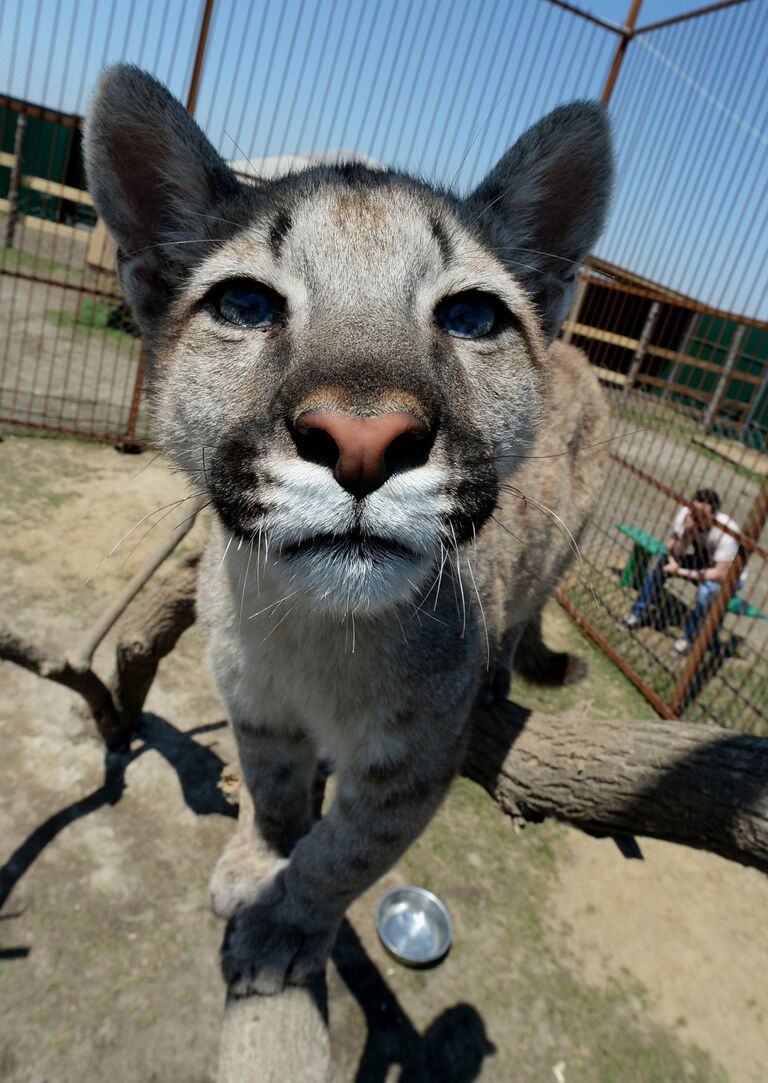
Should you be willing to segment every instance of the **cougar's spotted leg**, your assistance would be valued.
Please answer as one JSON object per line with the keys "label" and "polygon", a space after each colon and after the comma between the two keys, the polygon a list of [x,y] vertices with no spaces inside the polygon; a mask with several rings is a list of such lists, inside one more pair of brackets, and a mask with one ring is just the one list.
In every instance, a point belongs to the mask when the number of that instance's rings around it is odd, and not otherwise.
{"label": "cougar's spotted leg", "polygon": [[340,765],[336,797],[329,813],[298,841],[286,866],[279,871],[265,893],[238,914],[231,925],[222,952],[223,974],[235,993],[277,993],[287,982],[301,984],[324,965],[344,913],[351,902],[388,870],[426,826],[442,800],[461,760],[465,736],[465,724],[471,696],[447,717],[442,711],[431,717],[406,711],[391,723],[391,731],[400,730],[386,757],[365,756]]}
{"label": "cougar's spotted leg", "polygon": [[221,917],[230,918],[257,897],[264,886],[282,867],[298,839],[309,830],[313,819],[312,804],[316,759],[314,747],[306,732],[295,727],[278,729],[261,724],[239,723],[235,727],[246,795],[240,796],[247,808],[242,808],[237,831],[226,847],[215,867],[209,886],[209,896],[212,908]]}

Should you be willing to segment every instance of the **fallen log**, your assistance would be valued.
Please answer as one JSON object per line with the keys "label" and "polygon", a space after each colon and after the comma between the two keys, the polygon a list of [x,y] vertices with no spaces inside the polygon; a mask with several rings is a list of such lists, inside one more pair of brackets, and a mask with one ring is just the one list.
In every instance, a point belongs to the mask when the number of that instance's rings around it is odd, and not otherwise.
{"label": "fallen log", "polygon": [[322,975],[313,986],[288,988],[280,996],[268,997],[227,998],[221,1037],[217,1083],[331,1083],[331,1059],[327,1015],[324,1009],[325,981]]}
{"label": "fallen log", "polygon": [[477,711],[463,773],[484,787],[502,810],[522,822],[553,817],[594,834],[643,835],[707,850],[746,865],[768,872],[768,740],[705,725],[660,721],[596,720],[576,711],[557,718],[529,712],[511,702]]}
{"label": "fallen log", "polygon": [[[596,835],[649,836],[702,849],[768,872],[768,741],[714,727],[662,720],[594,720],[585,709],[555,717],[534,713],[509,702],[477,710],[462,773],[485,788],[499,809],[521,824],[553,817]],[[95,647],[171,549],[155,557],[91,631],[79,653],[54,657],[9,631],[0,629],[0,656],[69,687],[84,697],[109,748],[133,733],[161,658],[171,651],[182,632],[192,624],[198,552],[179,562],[171,573],[143,597],[120,629],[114,674],[109,682],[102,681],[90,666]],[[314,987],[290,990],[276,998],[228,998],[221,1042],[218,1083],[261,1083],[289,1079],[294,1083],[327,1083],[331,1076],[323,975]]]}
{"label": "fallen log", "polygon": [[109,685],[117,712],[125,728],[131,733],[138,726],[144,704],[161,660],[172,651],[179,638],[195,621],[195,604],[198,566],[202,553],[198,550],[181,559],[171,573],[140,597],[121,623],[119,637],[115,652],[116,664]]}

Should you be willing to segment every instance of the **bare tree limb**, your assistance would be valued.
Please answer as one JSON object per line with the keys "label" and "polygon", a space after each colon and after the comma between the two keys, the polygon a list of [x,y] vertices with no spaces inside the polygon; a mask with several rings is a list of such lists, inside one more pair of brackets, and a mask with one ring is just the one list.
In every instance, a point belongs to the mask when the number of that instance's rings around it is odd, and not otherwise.
{"label": "bare tree limb", "polygon": [[[712,727],[665,721],[595,721],[579,711],[552,718],[506,703],[477,710],[462,772],[485,788],[500,809],[519,821],[540,821],[549,815],[595,834],[646,835],[703,849],[768,872],[768,741]],[[109,748],[126,740],[136,725],[160,660],[173,649],[181,633],[193,623],[198,552],[187,557],[141,599],[125,620],[118,641],[115,671],[108,686],[92,670],[89,663],[96,645],[169,552],[153,557],[121,597],[101,618],[80,650],[80,666],[66,658],[52,658],[10,631],[0,629],[0,656],[76,691],[85,699]],[[289,1079],[298,1083],[326,1083],[331,1078],[324,978],[313,988],[290,990],[279,997],[228,998],[222,1035],[218,1083],[267,1083]]]}
{"label": "bare tree limb", "polygon": [[46,656],[40,648],[7,629],[0,628],[0,659],[14,662],[39,676],[60,684],[81,695],[86,702],[100,734],[109,748],[117,747],[124,739],[123,728],[110,691],[99,677],[89,668],[83,670],[76,668],[67,658],[53,658]]}
{"label": "bare tree limb", "polygon": [[[280,996],[227,997],[220,1043],[217,1083],[331,1083],[331,1058],[327,1011],[327,981],[323,972],[311,986],[287,988]],[[224,767],[220,787],[229,801],[238,805],[238,834],[251,834],[254,814],[253,804],[236,768]]]}
{"label": "bare tree limb", "polygon": [[313,987],[290,987],[278,996],[268,997],[228,998],[222,1028],[217,1083],[329,1083],[331,1078],[330,1041],[321,1001]]}
{"label": "bare tree limb", "polygon": [[165,543],[158,547],[131,579],[119,596],[104,612],[87,633],[80,647],[73,655],[73,664],[79,669],[89,668],[96,649],[139,592],[193,527],[199,512],[205,505],[206,501],[199,497],[194,500],[191,514],[176,528]]}
{"label": "bare tree limb", "polygon": [[551,816],[595,834],[644,835],[703,849],[768,872],[768,740],[732,732],[713,726],[661,721],[596,721],[576,712],[556,718],[530,712],[511,702],[478,711],[463,773],[484,787],[503,811],[522,820],[539,820]]}
{"label": "bare tree limb", "polygon": [[127,624],[119,642],[116,669],[109,687],[92,669],[92,658],[96,649],[136,596],[190,530],[200,509],[199,498],[192,513],[154,553],[132,579],[115,602],[106,609],[87,633],[79,649],[50,657],[39,646],[0,626],[0,659],[14,662],[39,676],[63,685],[82,696],[108,749],[117,750],[127,745],[139,720],[142,707],[161,659],[172,650],[179,637],[194,621],[194,600],[199,551],[183,560],[171,575],[147,595]]}
{"label": "bare tree limb", "polygon": [[195,621],[195,602],[198,564],[202,553],[198,550],[181,560],[168,575],[144,595],[128,613],[121,626],[116,652],[116,667],[109,684],[118,714],[127,728],[132,731],[138,725],[144,704],[162,658],[171,652],[179,638]]}
{"label": "bare tree limb", "polygon": [[[768,872],[768,741],[711,727],[664,721],[595,721],[578,711],[558,717],[532,713],[511,702],[478,710],[462,773],[485,788],[500,809],[521,823],[553,817],[595,834],[646,835],[704,849]],[[228,998],[221,1044],[218,1083],[251,1083],[289,1079],[296,1083],[323,1083],[330,1078],[328,1039],[316,990],[291,989],[277,997]],[[226,785],[234,800],[241,800],[240,816],[252,816],[247,791],[237,784],[237,770],[227,769]]]}

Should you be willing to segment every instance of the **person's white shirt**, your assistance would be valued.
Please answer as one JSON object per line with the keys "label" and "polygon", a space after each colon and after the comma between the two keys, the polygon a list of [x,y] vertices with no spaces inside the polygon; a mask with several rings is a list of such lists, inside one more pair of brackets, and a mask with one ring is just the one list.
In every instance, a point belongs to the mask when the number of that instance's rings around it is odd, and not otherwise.
{"label": "person's white shirt", "polygon": [[[718,524],[722,524],[738,534],[740,529],[736,521],[722,512],[717,512],[713,523],[707,531],[694,530],[693,538],[697,546],[705,550],[710,567],[719,562],[731,563],[738,553],[738,542],[733,536],[719,528]],[[692,516],[687,506],[681,505],[676,512],[672,526],[672,531],[675,536],[682,539],[686,532],[686,527]],[[743,571],[742,578],[747,573]]]}

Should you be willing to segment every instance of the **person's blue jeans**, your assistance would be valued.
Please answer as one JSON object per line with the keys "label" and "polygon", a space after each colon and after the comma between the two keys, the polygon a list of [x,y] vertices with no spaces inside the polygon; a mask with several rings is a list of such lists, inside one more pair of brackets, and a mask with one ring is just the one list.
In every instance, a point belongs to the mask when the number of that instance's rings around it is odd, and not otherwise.
{"label": "person's blue jeans", "polygon": [[[662,556],[646,577],[632,609],[632,615],[643,619],[650,607],[658,606],[662,599],[664,583],[669,576],[662,569],[667,562],[668,556]],[[698,584],[695,604],[688,614],[683,626],[683,634],[690,642],[694,641],[710,606],[720,587],[720,583],[706,579]],[[700,569],[706,566],[697,554],[687,554],[680,563],[682,567],[689,569]],[[740,579],[737,589],[742,584]]]}

